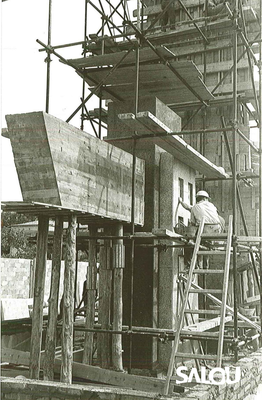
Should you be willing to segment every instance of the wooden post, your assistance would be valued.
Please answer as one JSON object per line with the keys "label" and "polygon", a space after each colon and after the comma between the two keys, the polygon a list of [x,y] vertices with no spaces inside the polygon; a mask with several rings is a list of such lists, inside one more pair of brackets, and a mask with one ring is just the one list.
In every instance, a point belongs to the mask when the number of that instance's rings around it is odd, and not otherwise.
{"label": "wooden post", "polygon": [[57,215],[55,222],[55,226],[53,246],[52,261],[52,271],[51,280],[50,295],[48,303],[48,322],[46,336],[45,350],[43,370],[44,380],[54,380],[54,368],[55,354],[56,340],[57,320],[58,312],[59,290],[60,277],[61,263],[62,252],[63,236],[63,217],[58,217]]}
{"label": "wooden post", "polygon": [[66,241],[65,263],[64,280],[64,288],[63,311],[62,343],[62,356],[61,377],[61,381],[65,383],[72,383],[72,372],[73,350],[73,334],[74,312],[74,286],[75,272],[76,250],[76,235],[77,217],[74,215],[70,215],[69,217]]}
{"label": "wooden post", "polygon": [[[125,263],[124,248],[122,239],[116,239],[113,243],[113,325],[113,330],[122,331],[123,311],[123,270]],[[122,334],[113,334],[112,337],[112,365],[115,370],[123,371],[122,348]],[[117,224],[115,231],[115,236],[123,236],[123,224]]]}
{"label": "wooden post", "polygon": [[[96,240],[92,238],[89,242],[89,264],[87,270],[87,304],[86,315],[85,328],[93,328],[95,319],[95,306],[97,283],[97,263]],[[93,343],[94,333],[90,332],[86,332],[85,335],[84,347],[83,356],[83,363],[91,365],[92,364],[93,348]],[[95,236],[97,232],[96,228],[90,225],[89,227],[90,236]]]}
{"label": "wooden post", "polygon": [[[112,282],[111,255],[111,240],[104,240],[104,246],[100,249],[101,256],[100,256],[99,279],[99,314],[98,318],[102,329],[110,329],[111,303]],[[111,335],[106,333],[98,333],[97,342],[98,355],[98,359],[99,363],[102,368],[109,368],[111,363],[111,345],[110,347],[111,339]],[[110,228],[106,227],[104,231],[106,235],[110,235],[111,233]]]}
{"label": "wooden post", "polygon": [[31,339],[30,358],[29,373],[31,379],[39,379],[40,363],[40,357],[42,337],[43,315],[44,292],[45,282],[46,266],[47,250],[48,238],[49,218],[45,216],[39,216],[38,221],[37,251],[36,254],[36,266],[35,273],[34,294],[33,309],[32,320],[32,328]]}

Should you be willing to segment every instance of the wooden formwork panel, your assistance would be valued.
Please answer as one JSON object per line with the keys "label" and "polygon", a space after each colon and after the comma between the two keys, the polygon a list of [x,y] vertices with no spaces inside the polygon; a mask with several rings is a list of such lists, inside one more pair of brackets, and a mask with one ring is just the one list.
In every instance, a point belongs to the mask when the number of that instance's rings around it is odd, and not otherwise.
{"label": "wooden formwork panel", "polygon": [[[132,172],[132,155],[68,124],[44,112],[35,112],[26,114],[10,115],[6,116],[14,157],[24,201],[37,201],[89,212],[91,214],[123,221],[131,222]],[[135,186],[135,223],[143,225],[144,213],[144,160],[136,159]]]}

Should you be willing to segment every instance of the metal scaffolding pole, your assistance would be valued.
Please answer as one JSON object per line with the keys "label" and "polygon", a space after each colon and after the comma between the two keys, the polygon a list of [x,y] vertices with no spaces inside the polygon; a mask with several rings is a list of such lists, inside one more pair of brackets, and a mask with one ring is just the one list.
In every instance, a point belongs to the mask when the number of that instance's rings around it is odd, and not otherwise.
{"label": "metal scaffolding pole", "polygon": [[[85,80],[83,76],[82,89],[82,108],[81,121],[81,125],[80,129],[82,130],[84,129],[85,105],[84,101],[85,95]],[[85,0],[85,11],[84,16],[85,20],[84,25],[84,40],[86,40],[87,34],[87,8],[88,2],[89,1]],[[84,46],[84,52],[83,54],[85,59],[87,53],[86,46]]]}
{"label": "metal scaffolding pole", "polygon": [[[234,337],[236,341],[238,337],[238,314],[237,306],[238,308],[237,287],[237,245],[236,241],[237,229],[237,182],[236,159],[236,144],[237,136],[238,114],[238,109],[237,86],[238,81],[237,70],[237,59],[238,29],[237,31],[238,23],[238,12],[239,0],[235,0],[234,17],[233,23],[234,25],[232,41],[233,41],[233,113],[232,117],[233,123],[232,137],[233,135],[232,156],[232,175],[233,179],[232,186],[232,198],[233,220],[233,272],[234,310]],[[235,361],[237,361],[238,357],[238,351],[237,347],[234,349]]]}
{"label": "metal scaffolding pole", "polygon": [[[260,175],[259,184],[259,236],[262,237],[262,5],[260,1],[260,16],[259,14],[260,22],[260,31],[259,54],[259,67],[260,65],[259,74],[259,93],[260,115],[259,141],[259,177]],[[259,250],[260,250],[259,264],[260,278],[260,323],[262,328],[262,242],[260,242]],[[261,330],[260,343],[262,346],[262,332]]]}
{"label": "metal scaffolding pole", "polygon": [[[50,75],[51,61],[51,57],[50,55],[51,53],[48,49],[47,52],[47,59],[46,57],[47,67],[46,86],[46,105],[45,110],[48,114],[49,110],[49,106],[50,92]],[[52,18],[52,0],[49,0],[49,7],[48,26],[48,46],[51,46],[51,38]]]}

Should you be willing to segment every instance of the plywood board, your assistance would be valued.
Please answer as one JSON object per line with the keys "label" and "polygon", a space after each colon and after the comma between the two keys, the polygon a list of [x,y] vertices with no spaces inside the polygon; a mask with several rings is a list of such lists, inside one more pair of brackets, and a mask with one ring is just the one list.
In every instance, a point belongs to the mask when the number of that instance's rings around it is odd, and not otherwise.
{"label": "plywood board", "polygon": [[[154,64],[150,65],[140,65],[139,76],[139,96],[151,95],[156,96],[165,103],[184,102],[197,100],[197,96],[188,88],[184,84],[179,77],[164,64]],[[134,83],[136,79],[136,70],[135,66],[128,66],[119,68],[110,75],[111,67],[101,68],[92,68],[85,70],[84,74],[86,82],[92,87],[102,81],[105,83],[106,91],[102,91],[102,98],[109,99],[115,99],[120,98],[123,100],[133,97],[135,88]],[[175,70],[193,90],[199,96],[204,100],[211,100],[213,97],[202,80],[202,74],[192,61],[178,61],[169,63]]]}
{"label": "plywood board", "polygon": [[[66,60],[76,68],[82,68],[102,66],[115,65],[118,63],[123,59],[123,62],[124,65],[135,64],[136,58],[136,53],[133,49],[124,59],[123,57],[127,54],[127,51],[123,51],[115,53],[106,54],[94,56],[83,58],[74,59]],[[159,60],[159,57],[149,48],[144,48],[140,50],[140,63],[150,62]],[[176,55],[164,47],[158,47],[157,50],[159,53],[167,59],[170,59],[176,57]]]}
{"label": "plywood board", "polygon": [[[132,155],[87,133],[80,130],[48,114],[41,112],[6,116],[15,161],[24,201],[33,201],[51,204],[86,211],[92,214],[113,219],[130,222],[131,218],[132,171]],[[136,163],[135,214],[135,222],[143,225],[144,211],[144,160],[137,159]]]}

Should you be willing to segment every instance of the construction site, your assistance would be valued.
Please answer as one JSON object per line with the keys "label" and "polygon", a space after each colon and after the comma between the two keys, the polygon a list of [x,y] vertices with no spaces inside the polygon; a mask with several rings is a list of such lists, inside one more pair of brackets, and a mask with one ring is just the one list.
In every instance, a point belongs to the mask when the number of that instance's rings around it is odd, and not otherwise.
{"label": "construction site", "polygon": [[[2,258],[2,326],[1,391],[3,400],[87,400],[99,399],[122,400],[172,399],[187,400],[256,400],[262,391],[262,65],[262,0],[83,0],[84,33],[78,42],[59,44],[52,43],[52,7],[56,0],[48,0],[48,38],[36,38],[40,53],[46,54],[46,87],[45,110],[5,115],[7,126],[1,134],[10,140],[23,201],[2,201],[2,213],[15,213],[32,217],[32,221],[15,228],[29,230],[28,239],[36,245],[36,256],[31,260]],[[82,86],[79,104],[65,121],[50,113],[50,76],[53,58],[60,60],[60,67],[73,69]],[[218,222],[212,222],[205,216],[193,217],[198,201],[210,204],[219,215]],[[79,57],[65,57],[62,50],[79,49]],[[97,30],[90,32],[90,18],[96,21]],[[86,253],[87,261],[79,261],[79,252]],[[78,128],[70,123],[78,117]]]}

